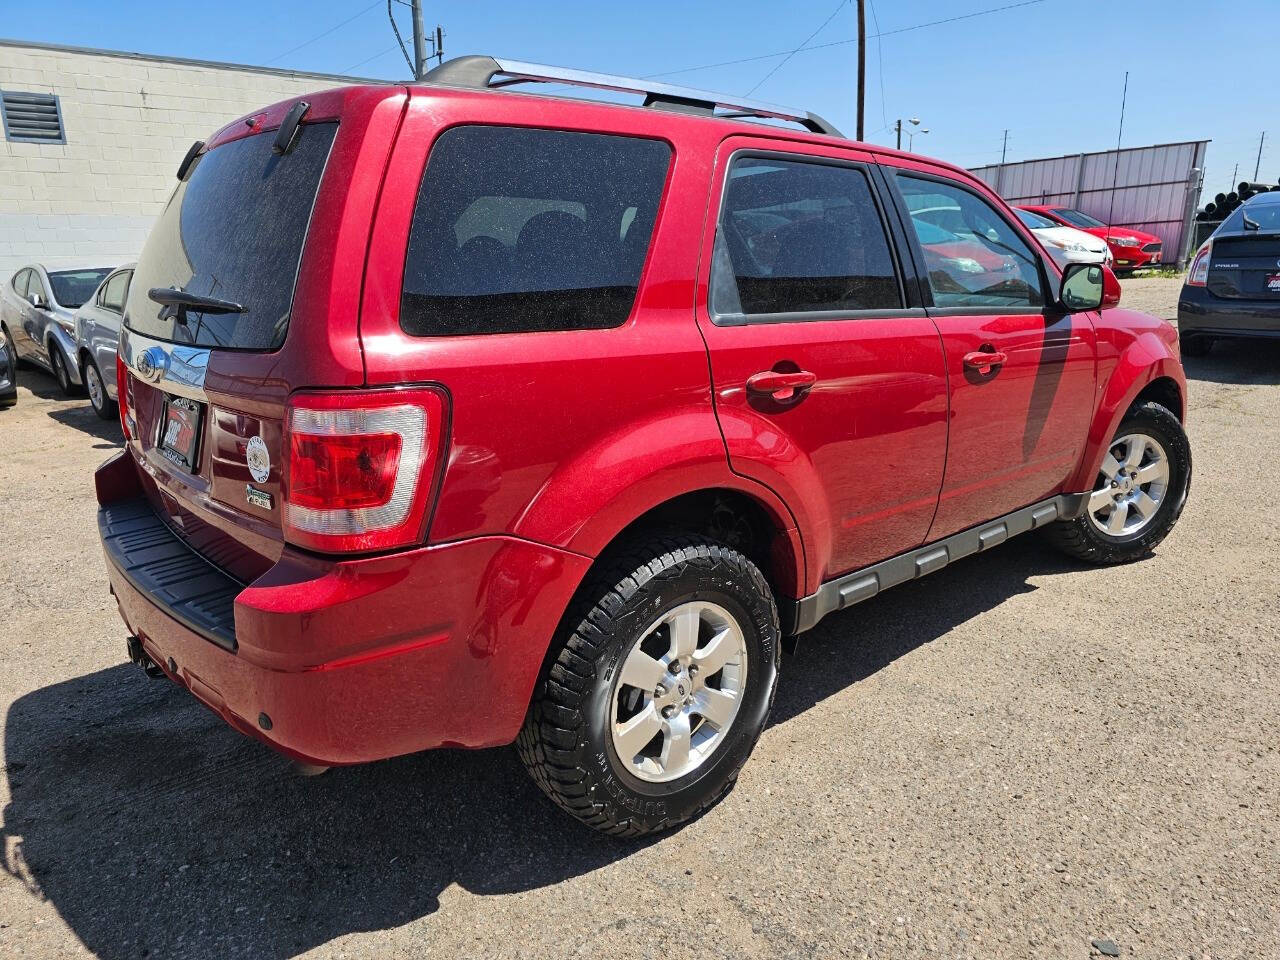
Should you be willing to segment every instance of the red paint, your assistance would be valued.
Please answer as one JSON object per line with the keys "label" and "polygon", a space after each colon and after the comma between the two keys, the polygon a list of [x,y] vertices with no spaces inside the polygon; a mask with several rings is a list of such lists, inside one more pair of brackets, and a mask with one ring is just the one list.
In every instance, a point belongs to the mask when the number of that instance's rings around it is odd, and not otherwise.
{"label": "red paint", "polygon": [[[1061,225],[1071,227],[1105,240],[1119,268],[1129,270],[1160,262],[1161,250],[1148,251],[1142,249],[1150,244],[1163,242],[1159,236],[1135,228],[1120,226],[1080,226],[1063,217],[1060,212],[1064,205],[1020,205],[1019,208],[1036,213]],[[1136,245],[1124,245],[1114,242],[1115,237],[1133,238],[1138,241]]]}
{"label": "red paint", "polygon": [[[960,169],[845,140],[677,113],[502,93],[403,87],[358,87],[309,95],[308,121],[341,120],[316,203],[285,344],[273,353],[212,352],[205,387],[210,402],[195,473],[183,474],[151,448],[161,397],[139,381],[130,400],[139,428],[96,476],[100,503],[143,495],[194,548],[247,585],[235,601],[237,652],[231,655],[184,628],[110,572],[123,617],[154,658],[231,725],[295,757],[322,763],[354,763],[449,743],[476,747],[509,742],[518,731],[549,642],[593,559],[643,513],[683,493],[727,489],[754,499],[774,525],[772,574],[782,597],[808,596],[825,580],[1053,494],[1089,489],[1118,418],[1145,384],[1167,375],[1185,392],[1172,326],[1122,309],[1078,315],[903,312],[769,324],[717,325],[708,314],[708,279],[721,187],[734,149],[764,149],[867,166],[893,165],[955,179],[1001,206],[987,188]],[[673,156],[633,314],[617,329],[440,338],[410,338],[398,326],[401,285],[412,211],[432,145],[446,128],[463,123],[533,125],[662,139]],[[286,525],[288,497],[314,505],[356,494],[319,473],[322,450],[287,428],[294,407],[376,405],[399,395],[427,404],[428,441],[418,464],[412,513],[391,535],[328,539]],[[277,128],[291,101],[223,127],[208,147]],[[246,463],[246,443],[256,435],[271,452],[268,479],[253,482]],[[246,502],[249,483],[272,500],[269,507]],[[371,479],[362,502],[386,493]],[[300,488],[303,467],[313,472],[310,494]],[[1119,287],[1108,273],[1108,306]],[[358,469],[379,469],[372,455]]]}

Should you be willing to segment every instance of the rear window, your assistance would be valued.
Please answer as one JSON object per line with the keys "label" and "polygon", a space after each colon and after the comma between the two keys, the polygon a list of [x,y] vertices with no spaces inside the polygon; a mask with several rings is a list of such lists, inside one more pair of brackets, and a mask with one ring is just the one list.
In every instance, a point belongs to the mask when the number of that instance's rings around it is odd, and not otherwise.
{"label": "rear window", "polygon": [[433,147],[413,214],[400,313],[401,326],[408,335],[424,336],[576,330],[619,326],[628,318],[634,302],[671,157],[669,145],[659,141],[599,134],[476,125],[448,129]]}
{"label": "rear window", "polygon": [[1065,208],[1057,208],[1052,211],[1056,216],[1060,217],[1076,227],[1088,229],[1106,226],[1102,222],[1093,217],[1076,210]]}
{"label": "rear window", "polygon": [[[284,156],[273,153],[274,130],[219,145],[199,158],[187,178],[174,192],[148,238],[130,284],[125,321],[128,328],[159,339],[204,346],[266,351],[280,346],[287,331],[297,273],[318,187],[338,126],[334,122],[301,125],[294,147]],[[179,324],[172,311],[149,299],[149,289],[176,287],[193,294],[235,302],[245,307],[242,313],[210,314],[186,310],[186,325]]]}

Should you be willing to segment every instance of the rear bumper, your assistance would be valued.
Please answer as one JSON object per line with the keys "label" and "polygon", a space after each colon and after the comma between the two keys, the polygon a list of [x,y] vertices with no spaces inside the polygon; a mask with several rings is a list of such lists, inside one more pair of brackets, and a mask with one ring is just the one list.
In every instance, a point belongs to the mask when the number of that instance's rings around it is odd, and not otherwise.
{"label": "rear bumper", "polygon": [[[287,549],[277,564],[251,584],[239,585],[194,554],[153,513],[127,479],[136,469],[127,451],[99,468],[100,517],[111,587],[127,627],[155,663],[232,726],[299,760],[328,765],[363,762],[440,746],[485,747],[511,742],[520,728],[536,676],[559,619],[591,561],[587,558],[512,538],[486,537],[377,557],[338,561]],[[163,558],[149,562],[146,550]]]}
{"label": "rear bumper", "polygon": [[1216,297],[1204,287],[1183,286],[1178,303],[1178,327],[1181,334],[1198,333],[1221,336],[1257,337],[1270,338],[1280,337],[1280,300],[1261,301],[1251,300],[1234,300]]}

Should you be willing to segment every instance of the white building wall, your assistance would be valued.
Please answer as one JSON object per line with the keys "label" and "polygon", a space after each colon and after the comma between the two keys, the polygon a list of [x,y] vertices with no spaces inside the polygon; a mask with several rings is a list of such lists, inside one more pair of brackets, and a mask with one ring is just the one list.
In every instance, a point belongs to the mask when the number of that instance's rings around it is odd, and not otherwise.
{"label": "white building wall", "polygon": [[355,81],[346,78],[263,70],[232,65],[203,64],[114,53],[28,45],[0,40],[0,91],[54,93],[60,100],[66,143],[55,145],[7,141],[0,132],[0,279],[5,280],[21,265],[40,261],[50,268],[87,265],[110,266],[136,259],[152,223],[175,186],[177,166],[194,140],[202,139],[235,118],[282,99]]}

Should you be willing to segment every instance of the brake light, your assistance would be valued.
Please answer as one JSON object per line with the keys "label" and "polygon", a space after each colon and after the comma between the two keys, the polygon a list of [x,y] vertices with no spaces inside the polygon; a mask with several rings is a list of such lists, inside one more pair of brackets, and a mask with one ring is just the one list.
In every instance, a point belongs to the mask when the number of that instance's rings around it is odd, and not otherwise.
{"label": "brake light", "polygon": [[1206,286],[1212,245],[1212,240],[1207,240],[1196,254],[1188,271],[1185,285],[1192,286]]}
{"label": "brake light", "polygon": [[126,442],[132,439],[135,423],[133,412],[132,384],[128,368],[118,352],[116,358],[116,376],[118,413],[122,429]]}
{"label": "brake light", "polygon": [[430,388],[371,392],[298,393],[291,400],[285,422],[286,465],[283,495],[284,533],[289,542],[312,549],[339,552],[389,549],[417,544],[422,538],[441,445],[444,417],[443,393]]}

